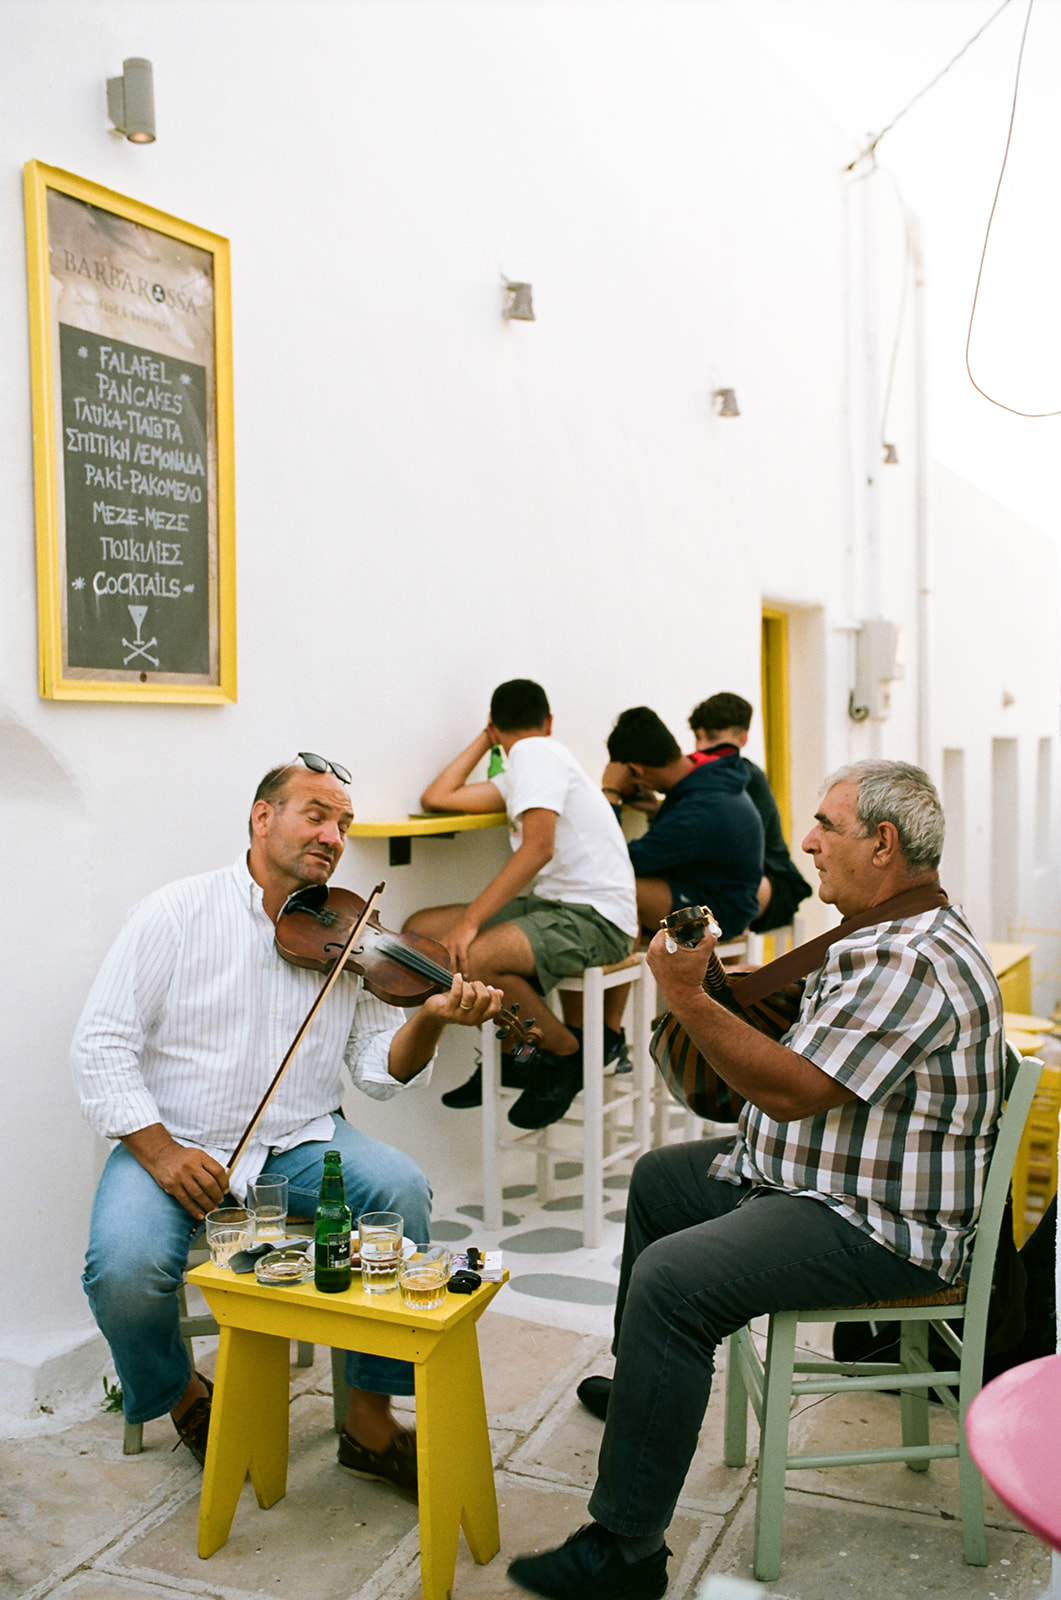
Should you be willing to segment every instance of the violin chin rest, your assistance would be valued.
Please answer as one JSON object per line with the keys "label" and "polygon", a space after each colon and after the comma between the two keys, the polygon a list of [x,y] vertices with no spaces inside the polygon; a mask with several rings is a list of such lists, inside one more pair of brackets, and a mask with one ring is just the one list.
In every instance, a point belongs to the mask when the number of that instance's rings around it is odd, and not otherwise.
{"label": "violin chin rest", "polygon": [[284,905],[281,916],[300,911],[316,912],[326,904],[329,892],[327,884],[310,884],[292,893]]}

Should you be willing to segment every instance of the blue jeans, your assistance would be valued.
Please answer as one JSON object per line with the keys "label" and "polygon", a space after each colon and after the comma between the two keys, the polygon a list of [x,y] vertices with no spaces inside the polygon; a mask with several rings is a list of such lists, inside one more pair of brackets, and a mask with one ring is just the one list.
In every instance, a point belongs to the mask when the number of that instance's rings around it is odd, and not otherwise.
{"label": "blue jeans", "polygon": [[[164,1192],[121,1143],[107,1161],[95,1195],[83,1283],[94,1316],[109,1345],[123,1394],[125,1419],[136,1424],[163,1415],[177,1404],[192,1378],[192,1368],[180,1337],[177,1293],[197,1224],[178,1202]],[[313,1217],[318,1201],[326,1150],[341,1150],[347,1200],[354,1217],[368,1210],[393,1210],[403,1215],[405,1234],[418,1242],[430,1239],[430,1189],[426,1178],[409,1156],[360,1132],[338,1116],[333,1137],[326,1143],[308,1143],[267,1158],[267,1170],[289,1177],[289,1213]],[[382,1394],[413,1394],[413,1369],[408,1362],[350,1352],[346,1362],[346,1380],[351,1387]]]}
{"label": "blue jeans", "polygon": [[710,1179],[706,1173],[715,1155],[732,1143],[732,1136],[659,1148],[642,1157],[634,1169],[629,1197],[613,1347],[617,1360],[589,1513],[606,1528],[627,1538],[663,1537],[691,1462],[711,1390],[715,1350],[720,1341],[755,1317],[776,1310],[846,1305],[932,1293],[944,1286],[934,1274],[892,1253],[820,1200]]}

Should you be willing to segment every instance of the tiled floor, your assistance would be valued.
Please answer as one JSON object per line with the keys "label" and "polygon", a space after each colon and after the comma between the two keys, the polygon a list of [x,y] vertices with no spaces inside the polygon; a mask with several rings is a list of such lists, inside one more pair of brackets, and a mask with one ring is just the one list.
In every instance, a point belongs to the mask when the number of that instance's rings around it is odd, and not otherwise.
{"label": "tiled floor", "polygon": [[[174,1600],[191,1595],[224,1600],[413,1600],[419,1595],[416,1508],[382,1485],[361,1482],[336,1470],[327,1356],[319,1350],[313,1369],[292,1368],[292,1445],[288,1496],[267,1512],[260,1512],[247,1485],[227,1544],[205,1563],[195,1554],[199,1472],[184,1449],[172,1452],[173,1430],[167,1419],[146,1426],[143,1455],[123,1458],[121,1418],[101,1412],[51,1435],[0,1443],[0,1596],[32,1600]],[[555,1199],[541,1206],[518,1180],[507,1189],[505,1226],[496,1238],[483,1234],[474,1204],[445,1195],[436,1210],[439,1237],[503,1248],[512,1279],[479,1326],[501,1518],[502,1553],[486,1567],[475,1567],[462,1543],[454,1592],[458,1600],[487,1600],[520,1594],[506,1579],[506,1563],[517,1553],[558,1543],[584,1519],[601,1427],[574,1400],[574,1385],[588,1372],[609,1370],[610,1311],[621,1244],[625,1179],[611,1182],[605,1242],[597,1252],[582,1249],[577,1205],[579,1166],[572,1158]],[[976,1569],[963,1565],[954,1462],[934,1463],[928,1473],[914,1475],[901,1466],[798,1474],[787,1496],[782,1577],[761,1592],[790,1600],[1038,1600],[1050,1592],[1051,1557],[988,1496],[988,1567]],[[670,1532],[670,1596],[696,1597],[709,1574],[750,1578],[753,1465],[738,1471],[721,1466],[721,1408],[716,1398],[705,1421],[701,1445]],[[826,1434],[880,1440],[895,1427],[897,1402],[878,1395],[808,1407],[796,1424],[803,1448]],[[203,1341],[201,1366],[212,1371],[214,1341]]]}

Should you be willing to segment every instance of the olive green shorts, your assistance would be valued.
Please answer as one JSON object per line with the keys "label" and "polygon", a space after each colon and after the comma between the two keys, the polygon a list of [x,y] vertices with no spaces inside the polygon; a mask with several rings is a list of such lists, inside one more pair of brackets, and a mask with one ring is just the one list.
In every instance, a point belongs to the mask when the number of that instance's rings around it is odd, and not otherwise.
{"label": "olive green shorts", "polygon": [[590,905],[547,901],[532,894],[515,898],[482,925],[486,927],[510,922],[522,929],[534,953],[537,986],[546,995],[562,977],[581,972],[591,966],[605,965],[620,961],[630,954],[634,940]]}

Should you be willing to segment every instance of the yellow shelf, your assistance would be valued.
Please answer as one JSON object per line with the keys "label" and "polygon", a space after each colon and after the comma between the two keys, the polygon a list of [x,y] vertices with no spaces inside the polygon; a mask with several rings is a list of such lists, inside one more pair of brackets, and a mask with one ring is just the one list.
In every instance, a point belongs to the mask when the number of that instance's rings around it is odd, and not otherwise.
{"label": "yellow shelf", "polygon": [[386,838],[390,840],[390,865],[408,864],[411,858],[411,838],[426,837],[450,838],[460,833],[500,827],[506,824],[508,818],[504,812],[487,813],[454,813],[414,814],[392,819],[354,821],[347,830],[348,836],[356,838]]}

